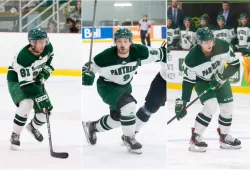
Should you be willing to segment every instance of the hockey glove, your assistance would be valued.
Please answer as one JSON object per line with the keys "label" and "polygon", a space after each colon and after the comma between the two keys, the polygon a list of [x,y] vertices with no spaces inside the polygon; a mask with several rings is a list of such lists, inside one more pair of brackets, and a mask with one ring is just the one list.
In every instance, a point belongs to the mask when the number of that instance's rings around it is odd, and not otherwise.
{"label": "hockey glove", "polygon": [[40,81],[43,79],[46,80],[50,77],[51,73],[55,70],[54,69],[52,66],[48,66],[46,64],[40,73],[39,73],[36,79]]}
{"label": "hockey glove", "polygon": [[224,76],[221,74],[217,73],[213,75],[211,79],[212,79],[210,85],[211,83],[212,88],[213,86],[212,90],[218,90],[226,81],[226,79],[222,77]]}
{"label": "hockey glove", "polygon": [[44,113],[48,113],[47,112],[52,110],[53,108],[53,107],[47,94],[41,93],[43,94],[40,94],[36,96],[35,97],[35,101],[39,109],[43,111]]}
{"label": "hockey glove", "polygon": [[179,98],[177,98],[175,102],[175,113],[177,117],[178,121],[179,120],[184,117],[186,116],[187,112],[186,110],[182,112],[183,108],[186,106],[187,102],[182,100]]}
{"label": "hockey glove", "polygon": [[89,86],[93,85],[94,80],[95,78],[95,74],[94,73],[90,71],[91,72],[85,71],[82,73],[82,85]]}

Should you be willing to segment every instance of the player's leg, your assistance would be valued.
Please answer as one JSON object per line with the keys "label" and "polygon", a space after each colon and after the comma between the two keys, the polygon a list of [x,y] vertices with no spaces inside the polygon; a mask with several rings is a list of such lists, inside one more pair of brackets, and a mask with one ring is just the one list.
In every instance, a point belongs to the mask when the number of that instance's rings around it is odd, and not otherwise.
{"label": "player's leg", "polygon": [[216,93],[218,101],[220,104],[220,112],[218,121],[219,125],[219,127],[217,130],[220,137],[220,147],[223,149],[240,149],[241,147],[241,141],[235,138],[234,138],[230,135],[229,134],[232,121],[233,109],[234,111],[233,102],[233,97],[230,83],[228,80]]}
{"label": "player's leg", "polygon": [[140,154],[141,152],[142,145],[138,142],[136,141],[135,136],[136,119],[135,115],[136,105],[136,101],[133,96],[129,93],[124,93],[117,104],[117,110],[120,110],[121,112],[120,120],[122,127],[124,138],[124,143],[131,152]]}
{"label": "player's leg", "polygon": [[[26,126],[26,128],[36,140],[40,142],[43,141],[43,136],[39,131],[38,129],[44,124],[46,123],[46,116],[43,112],[43,110],[39,109],[36,103],[35,103],[33,108],[35,113],[33,118],[30,123]],[[42,85],[38,86],[37,84],[37,87],[41,89],[42,92]]]}
{"label": "player's leg", "polygon": [[147,46],[151,47],[149,46],[151,46],[150,35],[149,33],[147,37],[146,36]]}
{"label": "player's leg", "polygon": [[[216,111],[218,108],[218,104],[215,91],[212,90],[210,91],[202,96],[201,96],[200,100],[202,104],[203,102],[203,108],[201,112],[196,116],[194,128],[192,128],[192,136],[190,140],[190,145],[189,149],[190,151],[199,152],[205,152],[207,147],[207,145],[203,140],[202,136],[209,124],[211,120],[213,115]],[[198,81],[195,86],[195,89],[198,95],[208,88],[209,84],[209,82],[203,81]]]}
{"label": "player's leg", "polygon": [[87,136],[87,139],[90,144],[95,145],[97,141],[96,132],[103,132],[108,131],[110,130],[121,126],[120,120],[120,111],[114,110],[110,110],[110,113],[111,114],[102,116],[99,120],[95,121],[89,121],[85,123],[84,121],[83,123],[83,127],[84,125]]}
{"label": "player's leg", "polygon": [[142,44],[145,45],[146,45],[145,42],[145,31],[140,30],[142,31],[140,31],[140,36]]}
{"label": "player's leg", "polygon": [[153,114],[158,111],[160,107],[165,105],[166,99],[166,81],[161,77],[160,73],[158,73],[152,82],[150,86],[150,88],[145,99],[146,101],[144,104],[144,106],[140,107],[136,114],[136,132],[140,131],[140,130],[144,124],[146,124],[151,116]]}
{"label": "player's leg", "polygon": [[43,114],[43,111],[38,108],[37,105],[34,105],[34,109],[35,113],[33,118],[30,123],[26,126],[26,128],[37,141],[42,142],[43,140],[43,135],[39,132],[39,128],[46,123],[46,116],[44,112]]}
{"label": "player's leg", "polygon": [[16,150],[20,145],[20,141],[19,138],[24,126],[25,126],[28,116],[33,107],[34,103],[33,100],[28,98],[23,92],[20,87],[18,82],[8,82],[8,86],[9,92],[13,101],[17,107],[16,113],[15,116],[13,123],[13,129],[10,141],[11,143],[10,149]]}

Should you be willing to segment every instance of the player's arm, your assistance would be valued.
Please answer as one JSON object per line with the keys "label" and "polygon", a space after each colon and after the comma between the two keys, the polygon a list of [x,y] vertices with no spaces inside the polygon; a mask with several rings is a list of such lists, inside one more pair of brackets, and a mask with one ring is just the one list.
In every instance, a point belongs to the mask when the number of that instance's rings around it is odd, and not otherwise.
{"label": "player's arm", "polygon": [[166,41],[164,41],[161,46],[160,48],[155,48],[149,47],[142,45],[136,44],[135,49],[136,50],[138,54],[137,55],[140,62],[138,65],[143,64],[147,64],[149,63],[162,61],[165,57],[166,59],[166,49],[165,44],[166,46]]}
{"label": "player's arm", "polygon": [[48,59],[44,66],[42,70],[37,77],[36,80],[40,80],[40,82],[43,78],[43,80],[47,80],[50,76],[54,70],[54,68],[52,63],[54,55],[53,51],[53,47],[51,43],[49,43],[46,47],[45,51],[46,49],[48,52]]}
{"label": "player's arm", "polygon": [[[82,68],[82,85],[89,86],[93,85],[95,77],[95,73],[99,72],[100,68],[95,62],[95,57],[93,62],[89,62],[85,63],[83,67]],[[89,71],[88,69],[89,67]]]}
{"label": "player's arm", "polygon": [[196,74],[195,69],[187,65],[187,58],[186,58],[183,64],[183,71],[184,73],[182,85],[182,95],[181,99],[179,98],[176,99],[175,106],[175,111],[178,121],[181,117],[182,119],[187,113],[187,111],[186,110],[182,112],[182,110],[186,105],[188,101],[189,103],[191,96],[193,87],[195,86],[196,80]]}
{"label": "player's arm", "polygon": [[225,56],[225,61],[228,65],[222,74],[222,77],[225,79],[227,79],[234,75],[239,69],[240,67],[240,63],[239,58],[235,55],[231,46],[230,45],[229,50],[226,57]]}
{"label": "player's arm", "polygon": [[237,39],[236,34],[234,28],[233,28],[229,30],[230,37],[231,39],[231,43],[234,50],[236,49]]}
{"label": "player's arm", "polygon": [[187,62],[184,62],[183,65],[183,73],[184,73],[182,85],[182,100],[186,102],[189,102],[191,97],[193,87],[195,86],[196,82],[196,73],[194,68],[190,67],[185,63]]}

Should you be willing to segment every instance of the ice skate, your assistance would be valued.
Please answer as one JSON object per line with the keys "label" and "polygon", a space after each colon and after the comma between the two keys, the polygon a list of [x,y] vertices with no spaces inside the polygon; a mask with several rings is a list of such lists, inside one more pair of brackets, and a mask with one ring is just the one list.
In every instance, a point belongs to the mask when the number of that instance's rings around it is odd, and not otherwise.
{"label": "ice skate", "polygon": [[97,141],[96,132],[98,132],[98,131],[95,127],[95,122],[91,121],[85,122],[83,121],[82,123],[84,130],[86,138],[89,144],[94,145],[95,145]]}
{"label": "ice skate", "polygon": [[135,135],[131,136],[124,136],[124,145],[127,147],[128,151],[132,152],[133,153],[140,154],[143,152],[141,151],[142,145],[138,142],[136,141],[135,136]]}
{"label": "ice skate", "polygon": [[13,132],[10,139],[11,144],[10,147],[11,150],[17,150],[19,148],[20,144],[20,139],[19,141],[20,135]]}
{"label": "ice skate", "polygon": [[189,151],[194,152],[206,152],[207,146],[208,146],[203,140],[202,136],[198,134],[194,133],[194,128],[192,128],[192,135],[190,140],[190,144]]}
{"label": "ice skate", "polygon": [[[122,141],[121,146],[125,146],[124,139],[124,135],[121,136]],[[139,132],[137,131],[135,131],[135,134]]]}
{"label": "ice skate", "polygon": [[32,135],[37,141],[42,142],[43,140],[43,136],[38,130],[34,128],[31,122],[26,126],[26,128]]}
{"label": "ice skate", "polygon": [[226,134],[221,134],[221,132],[220,128],[217,128],[217,131],[220,137],[220,141],[219,139],[220,144],[220,148],[223,149],[240,149],[241,147],[241,141],[236,138],[234,138],[230,135]]}

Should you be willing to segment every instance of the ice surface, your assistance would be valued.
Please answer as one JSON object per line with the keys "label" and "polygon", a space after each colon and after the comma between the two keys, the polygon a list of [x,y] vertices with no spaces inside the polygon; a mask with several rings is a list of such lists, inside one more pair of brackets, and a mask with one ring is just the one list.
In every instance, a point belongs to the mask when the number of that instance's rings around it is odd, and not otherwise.
{"label": "ice surface", "polygon": [[[189,140],[191,136],[191,129],[194,125],[194,121],[197,114],[201,111],[202,107],[200,101],[198,101],[188,109],[188,113],[186,117],[180,121],[175,120],[170,124],[168,126],[167,131],[168,137],[167,148],[167,152],[168,168],[171,169],[184,169],[182,170],[191,169],[203,170],[209,169],[213,170],[234,169],[241,170],[239,169],[250,170],[250,164],[249,160],[250,154],[250,108],[249,103],[250,99],[250,95],[236,94],[234,96],[234,104],[235,106],[233,116],[233,120],[232,124],[231,131],[232,136],[240,139],[242,143],[242,149],[238,150],[223,150],[219,148],[219,138],[216,130],[218,126],[218,117],[219,111],[214,115],[212,120],[209,126],[204,134],[205,140],[208,145],[207,151],[204,153],[195,153],[188,151],[189,144]],[[168,90],[168,103],[167,120],[171,119],[174,115],[174,99],[181,96],[181,91],[174,91]],[[195,92],[193,92],[193,99],[195,96]]]}
{"label": "ice surface", "polygon": [[[13,120],[16,108],[11,99],[8,90],[6,79],[6,75],[0,75],[0,101],[1,105],[0,110],[0,160],[0,169],[11,169],[15,168],[24,169],[63,169],[67,168],[74,169],[81,169],[81,145],[84,138],[81,123],[81,96],[80,98],[81,82],[79,78],[51,77],[46,84],[46,89],[49,95],[54,108],[50,120],[53,145],[55,152],[69,152],[69,158],[64,160],[50,157],[47,129],[46,123],[41,129],[44,139],[42,143],[37,142],[24,128],[20,138],[21,140],[21,145],[19,151],[13,151],[9,149],[10,142],[9,141],[12,130]],[[29,116],[28,123],[34,114],[33,112]]]}

